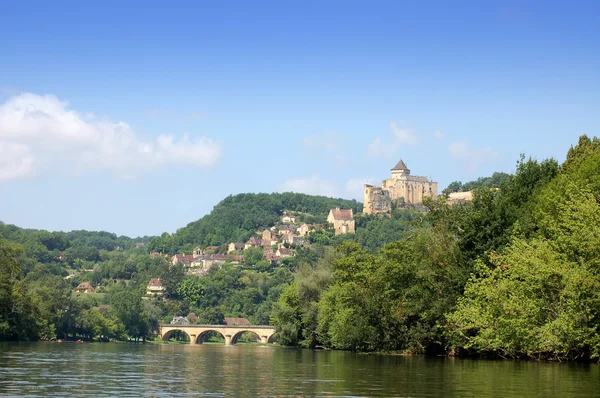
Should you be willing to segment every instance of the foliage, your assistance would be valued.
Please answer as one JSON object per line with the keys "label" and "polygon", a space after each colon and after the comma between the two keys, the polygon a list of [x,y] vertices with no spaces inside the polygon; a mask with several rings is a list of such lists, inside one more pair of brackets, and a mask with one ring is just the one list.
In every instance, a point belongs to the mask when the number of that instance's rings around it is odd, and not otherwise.
{"label": "foliage", "polygon": [[289,193],[257,194],[241,194],[228,197],[216,205],[211,213],[179,230],[173,236],[165,233],[158,238],[153,239],[150,243],[149,249],[172,254],[179,252],[186,243],[200,246],[223,245],[232,242],[243,242],[250,238],[257,230],[269,227],[277,223],[285,210],[302,213],[299,219],[310,221],[315,221],[310,217],[315,217],[322,222],[331,208],[339,207],[344,208],[351,208],[356,212],[362,211],[362,205],[354,200],[337,199],[287,192]]}

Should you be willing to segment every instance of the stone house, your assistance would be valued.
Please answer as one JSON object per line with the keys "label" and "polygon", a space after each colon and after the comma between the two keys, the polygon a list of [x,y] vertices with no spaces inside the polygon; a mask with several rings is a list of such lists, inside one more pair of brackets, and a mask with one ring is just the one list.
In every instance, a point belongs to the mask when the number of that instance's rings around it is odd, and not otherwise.
{"label": "stone house", "polygon": [[165,289],[160,280],[160,278],[151,278],[147,285],[146,294],[149,295],[154,295],[158,296],[163,295]]}
{"label": "stone house", "polygon": [[262,239],[263,241],[268,240],[270,241],[272,238],[272,232],[269,230],[265,229],[262,233]]}
{"label": "stone house", "polygon": [[293,252],[291,249],[285,248],[279,248],[276,253],[276,256],[280,258],[286,258],[293,257]]}
{"label": "stone house", "polygon": [[202,255],[200,256],[195,258],[190,265],[190,267],[199,268],[206,270],[207,270],[211,267],[213,263],[209,256],[207,255]]}
{"label": "stone house", "polygon": [[186,318],[181,316],[176,316],[178,317],[174,317],[170,322],[171,325],[190,325],[190,321]]}
{"label": "stone house", "polygon": [[295,223],[296,221],[296,220],[295,216],[288,214],[284,214],[281,219],[282,222],[285,223]]}
{"label": "stone house", "polygon": [[233,252],[240,251],[244,250],[244,246],[246,246],[242,243],[237,243],[231,242],[233,243],[229,243],[227,251],[229,253]]}
{"label": "stone house", "polygon": [[263,243],[261,238],[255,237],[253,236],[245,243],[244,250],[254,247],[262,246]]}
{"label": "stone house", "polygon": [[333,225],[336,237],[338,235],[350,233],[355,233],[355,222],[353,218],[353,213],[352,209],[346,209],[334,208],[336,209],[331,209],[327,218],[327,222]]}
{"label": "stone house", "polygon": [[172,265],[181,264],[184,266],[188,266],[189,267],[194,260],[194,255],[177,254],[171,257],[171,263]]}
{"label": "stone house", "polygon": [[252,324],[245,318],[233,318],[225,317],[224,320],[226,325],[231,326],[248,326]]}
{"label": "stone house", "polygon": [[310,232],[310,227],[305,223],[296,229],[298,230],[296,230],[299,236],[303,237],[304,236]]}
{"label": "stone house", "polygon": [[279,226],[278,231],[281,234],[290,233],[294,233],[295,231],[295,229],[293,225],[285,224]]}
{"label": "stone house", "polygon": [[464,192],[454,192],[449,194],[448,197],[448,202],[450,205],[454,205],[458,204],[463,203],[466,201],[471,201],[473,198],[473,191],[466,191]]}
{"label": "stone house", "polygon": [[84,294],[91,293],[95,293],[95,289],[93,288],[89,282],[81,282],[75,289],[74,291],[77,293],[86,293]]}

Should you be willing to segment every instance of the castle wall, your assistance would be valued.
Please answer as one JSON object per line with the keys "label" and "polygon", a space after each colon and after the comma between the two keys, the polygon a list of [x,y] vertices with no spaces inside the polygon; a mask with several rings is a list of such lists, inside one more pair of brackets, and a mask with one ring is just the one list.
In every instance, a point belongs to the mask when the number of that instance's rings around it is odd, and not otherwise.
{"label": "castle wall", "polygon": [[380,187],[369,185],[364,185],[364,206],[363,213],[368,214],[379,214],[384,213],[386,214],[391,212],[391,198],[388,191]]}
{"label": "castle wall", "polygon": [[383,181],[381,187],[369,185],[364,185],[364,205],[363,212],[367,214],[391,213],[391,202],[403,198],[405,203],[412,204],[417,204],[422,202],[425,197],[437,197],[438,193],[438,183],[429,181],[427,177],[410,175],[408,169],[402,170],[392,170],[392,177]]}

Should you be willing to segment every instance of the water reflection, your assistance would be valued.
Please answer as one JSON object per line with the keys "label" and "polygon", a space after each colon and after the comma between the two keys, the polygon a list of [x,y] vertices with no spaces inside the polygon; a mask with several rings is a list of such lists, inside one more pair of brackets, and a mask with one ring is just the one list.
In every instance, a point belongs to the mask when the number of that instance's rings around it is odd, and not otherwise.
{"label": "water reflection", "polygon": [[484,361],[356,354],[347,352],[299,350],[260,346],[89,344],[64,343],[14,343],[0,345],[0,395],[21,396],[139,396],[156,397],[179,396],[388,396],[435,397],[462,396],[533,396],[554,397],[596,396],[600,383],[599,366],[509,361]]}

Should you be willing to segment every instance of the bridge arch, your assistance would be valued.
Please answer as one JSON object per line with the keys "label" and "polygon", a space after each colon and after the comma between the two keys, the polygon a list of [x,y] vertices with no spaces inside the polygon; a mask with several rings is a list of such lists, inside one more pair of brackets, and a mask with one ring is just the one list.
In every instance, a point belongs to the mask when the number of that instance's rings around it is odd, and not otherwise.
{"label": "bridge arch", "polygon": [[209,329],[202,331],[197,337],[195,343],[197,344],[201,344],[206,341],[211,333],[215,333],[219,335],[225,340],[226,338],[224,334],[220,331],[216,329]]}
{"label": "bridge arch", "polygon": [[162,336],[162,340],[164,341],[168,341],[171,337],[174,334],[178,333],[182,333],[186,335],[190,343],[193,342],[193,338],[185,330],[177,328],[175,328],[168,331]]}
{"label": "bridge arch", "polygon": [[237,343],[239,339],[244,333],[248,333],[252,334],[256,337],[259,342],[261,341],[261,336],[253,330],[240,330],[232,336],[231,343],[232,344],[237,344]]}

